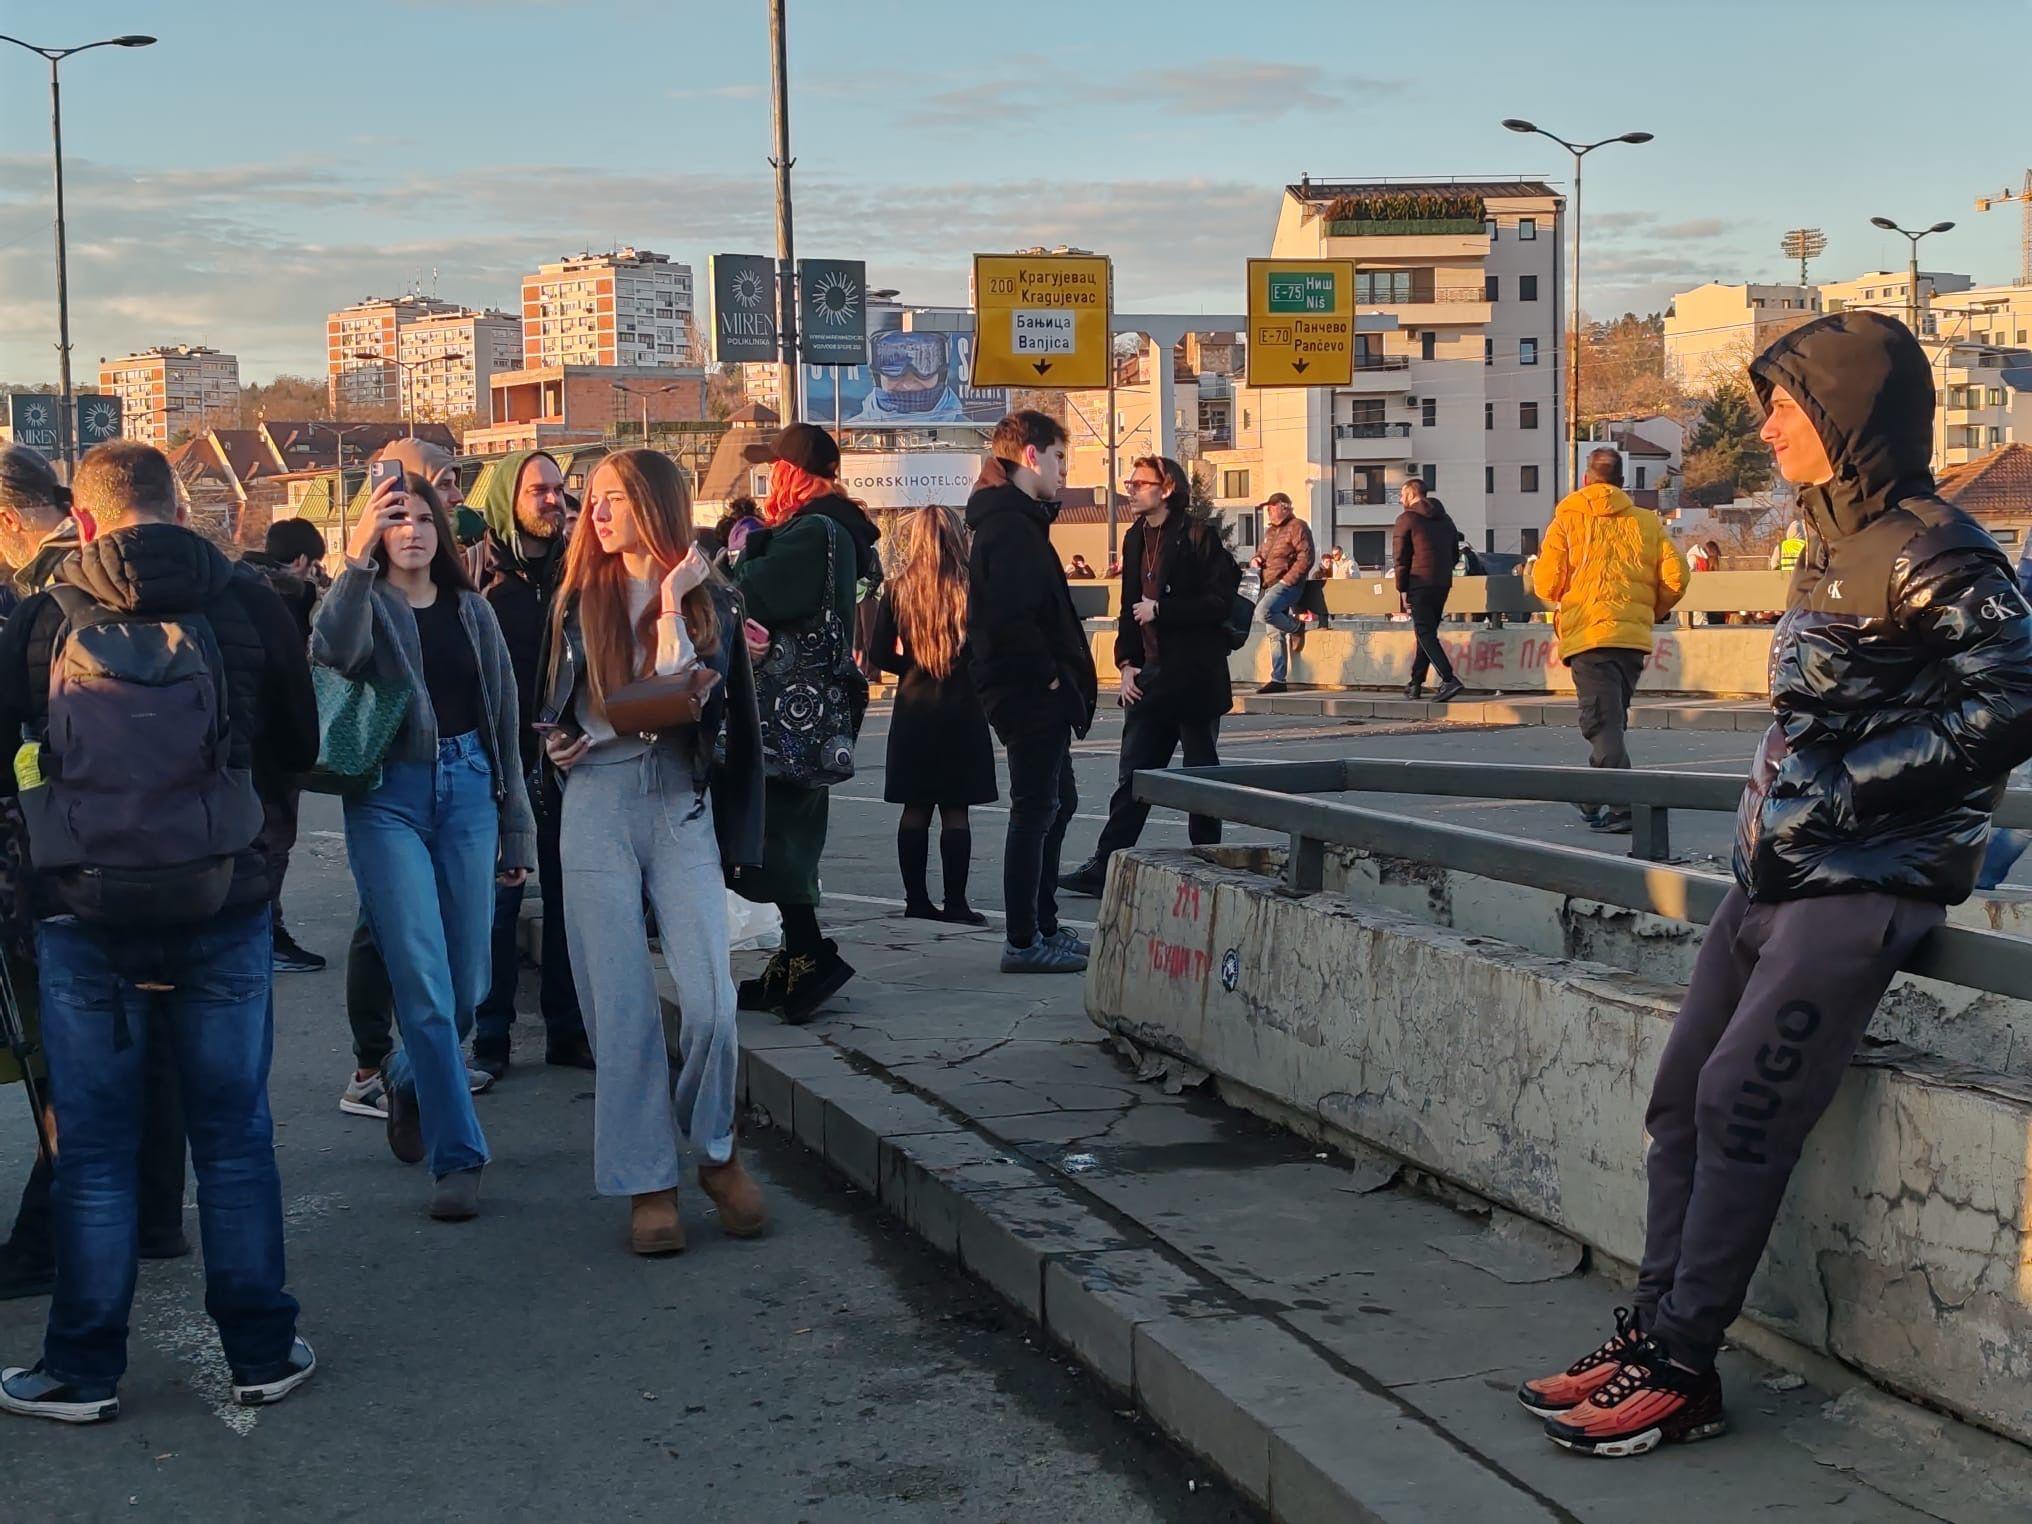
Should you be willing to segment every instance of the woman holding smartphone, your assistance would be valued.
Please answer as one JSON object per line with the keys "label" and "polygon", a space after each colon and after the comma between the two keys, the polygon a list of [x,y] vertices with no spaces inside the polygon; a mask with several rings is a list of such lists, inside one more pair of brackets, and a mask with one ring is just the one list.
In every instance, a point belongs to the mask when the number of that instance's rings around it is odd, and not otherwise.
{"label": "woman holding smartphone", "polygon": [[[690,489],[670,458],[650,450],[623,450],[602,459],[587,482],[583,523],[571,543],[552,613],[542,725],[548,759],[566,777],[560,835],[570,956],[595,1057],[594,1169],[599,1193],[631,1198],[630,1246],[640,1255],[671,1254],[685,1247],[677,1200],[680,1134],[689,1140],[701,1185],[727,1234],[753,1237],[767,1224],[761,1192],[735,1152],[737,1061],[736,994],[729,967],[726,876],[763,860],[761,739],[739,603],[692,539]],[[642,910],[645,893],[653,909],[681,1011],[675,1054],[669,1051]],[[649,689],[655,721],[618,724],[608,713],[634,714],[626,700]]]}
{"label": "woman holding smartphone", "polygon": [[435,1184],[428,1211],[442,1221],[476,1216],[487,1146],[474,1111],[460,1045],[489,982],[494,885],[521,883],[536,859],[534,823],[519,765],[517,691],[510,658],[491,608],[471,587],[443,508],[428,482],[394,468],[376,480],[365,514],[351,533],[345,566],[320,604],[313,623],[311,660],[344,674],[400,680],[409,686],[408,710],[383,762],[379,785],[344,802],[347,849],[366,918],[388,969],[402,1046],[386,1067],[389,1146],[402,1163],[427,1162]]}

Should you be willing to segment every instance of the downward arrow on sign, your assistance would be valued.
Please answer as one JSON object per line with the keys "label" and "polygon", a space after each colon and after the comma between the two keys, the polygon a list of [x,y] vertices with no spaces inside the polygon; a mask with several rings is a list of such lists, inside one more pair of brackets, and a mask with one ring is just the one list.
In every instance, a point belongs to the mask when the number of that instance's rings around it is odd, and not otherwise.
{"label": "downward arrow on sign", "polygon": [[1052,366],[1052,362],[1041,360],[1034,362],[1034,370],[1041,376],[1045,374]]}
{"label": "downward arrow on sign", "polygon": [[1302,359],[1292,362],[1292,369],[1299,374],[1303,374],[1309,367],[1309,362]]}

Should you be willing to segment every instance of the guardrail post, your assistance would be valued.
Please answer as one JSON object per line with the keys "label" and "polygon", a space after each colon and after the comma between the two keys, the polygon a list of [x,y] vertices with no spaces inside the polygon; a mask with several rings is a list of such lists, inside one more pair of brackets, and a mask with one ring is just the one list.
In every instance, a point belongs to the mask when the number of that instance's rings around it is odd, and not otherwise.
{"label": "guardrail post", "polygon": [[1669,832],[1669,812],[1666,807],[1636,804],[1632,806],[1632,839],[1631,856],[1651,861],[1667,861],[1671,855]]}
{"label": "guardrail post", "polygon": [[1285,872],[1285,887],[1288,892],[1297,895],[1319,892],[1323,887],[1324,842],[1293,832],[1290,837]]}

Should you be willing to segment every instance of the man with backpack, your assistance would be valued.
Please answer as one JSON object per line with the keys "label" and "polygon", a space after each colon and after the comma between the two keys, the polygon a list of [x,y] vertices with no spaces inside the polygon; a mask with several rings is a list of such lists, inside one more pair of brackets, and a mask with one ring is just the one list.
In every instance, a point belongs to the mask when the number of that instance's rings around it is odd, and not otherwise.
{"label": "man with backpack", "polygon": [[174,1051],[199,1193],[209,1311],[219,1327],[237,1401],[252,1406],[280,1400],[312,1374],[316,1358],[296,1333],[297,1302],[286,1292],[281,1197],[266,1090],[273,1035],[269,885],[254,772],[303,773],[317,760],[317,717],[306,657],[295,624],[275,593],[187,527],[167,458],[137,441],[115,441],[88,454],[72,487],[81,548],[0,630],[0,735],[25,738],[0,788],[17,796],[27,828],[33,879],[43,1038],[62,1115],[55,1207],[57,1278],[40,1362],[0,1371],[0,1410],[79,1424],[116,1417],[136,1271],[136,1185],[147,1053],[167,1043]]}
{"label": "man with backpack", "polygon": [[[1135,460],[1128,483],[1132,524],[1124,540],[1121,606],[1115,650],[1124,719],[1117,787],[1093,856],[1059,881],[1068,892],[1098,897],[1104,887],[1107,862],[1114,852],[1136,844],[1150,808],[1133,796],[1134,772],[1165,767],[1182,747],[1186,767],[1216,765],[1219,717],[1233,707],[1228,658],[1235,645],[1231,620],[1241,570],[1209,525],[1190,516],[1190,485],[1182,467],[1172,460],[1152,455]],[[1194,815],[1188,821],[1189,840],[1195,845],[1217,843],[1222,835],[1218,818]]]}

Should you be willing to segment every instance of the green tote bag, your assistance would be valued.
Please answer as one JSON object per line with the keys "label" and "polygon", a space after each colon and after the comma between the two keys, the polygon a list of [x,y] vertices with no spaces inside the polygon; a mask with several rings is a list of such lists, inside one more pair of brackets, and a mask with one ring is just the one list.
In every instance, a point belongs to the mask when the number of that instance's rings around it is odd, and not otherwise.
{"label": "green tote bag", "polygon": [[313,664],[312,669],[319,719],[320,744],[317,765],[302,783],[305,790],[343,795],[369,791],[380,783],[381,764],[408,712],[412,686],[402,678],[349,677],[332,668]]}

